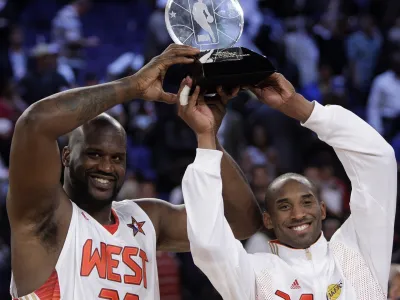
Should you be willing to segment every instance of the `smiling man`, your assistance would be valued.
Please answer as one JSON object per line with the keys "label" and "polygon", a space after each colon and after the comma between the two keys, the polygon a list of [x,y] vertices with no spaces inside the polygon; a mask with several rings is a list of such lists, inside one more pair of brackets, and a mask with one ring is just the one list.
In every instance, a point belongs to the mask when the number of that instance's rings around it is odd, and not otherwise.
{"label": "smiling man", "polygon": [[[307,248],[317,240],[321,234],[322,228],[322,222],[326,217],[326,208],[324,202],[317,199],[317,191],[315,186],[305,177],[299,174],[293,173],[287,173],[277,178],[271,183],[266,192],[265,203],[267,210],[265,214],[266,225],[268,229],[274,229],[275,234],[280,243],[296,249],[303,249]],[[293,207],[296,200],[305,210],[296,210],[293,218]]]}
{"label": "smiling man", "polygon": [[393,239],[397,186],[397,165],[393,149],[373,128],[353,113],[339,106],[323,106],[316,102],[310,102],[296,92],[291,84],[281,74],[273,74],[267,81],[264,88],[253,89],[260,101],[299,121],[306,127],[314,131],[320,139],[333,147],[343,165],[352,184],[351,207],[351,216],[332,237],[329,244],[322,233],[322,221],[326,216],[325,204],[318,198],[314,186],[302,175],[290,173],[279,177],[270,184],[266,196],[266,211],[264,215],[264,223],[267,228],[274,230],[278,240],[270,242],[271,253],[247,254],[240,242],[236,240],[225,217],[221,191],[223,186],[220,167],[222,152],[217,151],[210,132],[208,138],[203,135],[203,140],[199,140],[197,154],[194,163],[187,168],[182,185],[188,219],[188,234],[194,262],[207,276],[225,300],[386,300]]}

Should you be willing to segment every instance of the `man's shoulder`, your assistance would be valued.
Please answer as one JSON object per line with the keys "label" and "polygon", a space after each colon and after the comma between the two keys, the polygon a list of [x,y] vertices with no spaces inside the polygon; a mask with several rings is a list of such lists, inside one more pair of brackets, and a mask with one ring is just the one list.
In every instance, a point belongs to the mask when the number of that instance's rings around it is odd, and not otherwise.
{"label": "man's shoulder", "polygon": [[170,205],[168,202],[157,198],[141,198],[137,199],[126,199],[122,201],[113,201],[112,207],[117,210],[122,210],[139,209],[149,216],[150,219],[157,217],[157,216],[165,206]]}

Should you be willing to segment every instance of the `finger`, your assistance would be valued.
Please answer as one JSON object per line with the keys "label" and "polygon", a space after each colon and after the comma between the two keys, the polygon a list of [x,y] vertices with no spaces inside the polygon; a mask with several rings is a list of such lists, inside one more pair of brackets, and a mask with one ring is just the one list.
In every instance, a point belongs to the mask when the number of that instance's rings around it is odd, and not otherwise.
{"label": "finger", "polygon": [[200,50],[196,48],[190,47],[184,46],[186,47],[172,49],[167,52],[169,54],[167,55],[180,56],[194,56],[198,54],[199,54]]}
{"label": "finger", "polygon": [[162,55],[173,55],[188,56],[192,56],[196,55],[200,53],[200,50],[197,48],[185,45],[180,45],[172,44],[164,51]]}
{"label": "finger", "polygon": [[189,86],[185,84],[181,92],[179,97],[179,101],[181,106],[185,106],[188,105],[189,100],[189,96],[191,88]]}
{"label": "finger", "polygon": [[181,83],[180,86],[177,96],[178,100],[180,100],[176,102],[177,106],[178,115],[181,116],[183,109],[182,102],[185,102],[180,99],[182,97],[181,94],[185,85],[186,78],[184,78]]}
{"label": "finger", "polygon": [[160,97],[159,101],[161,101],[169,104],[173,104],[177,102],[177,95],[172,93],[169,93],[162,91],[160,95]]}
{"label": "finger", "polygon": [[189,96],[192,84],[192,80],[188,75],[182,82],[178,93],[179,97],[179,102],[181,106],[185,106],[187,105],[189,100]]}
{"label": "finger", "polygon": [[194,58],[182,57],[176,56],[178,57],[169,57],[161,58],[158,62],[167,68],[173,65],[180,64],[190,64],[194,62],[195,60]]}
{"label": "finger", "polygon": [[198,86],[196,86],[195,90],[192,95],[189,99],[188,105],[188,109],[192,109],[196,106],[198,98],[199,98],[200,92],[200,87]]}

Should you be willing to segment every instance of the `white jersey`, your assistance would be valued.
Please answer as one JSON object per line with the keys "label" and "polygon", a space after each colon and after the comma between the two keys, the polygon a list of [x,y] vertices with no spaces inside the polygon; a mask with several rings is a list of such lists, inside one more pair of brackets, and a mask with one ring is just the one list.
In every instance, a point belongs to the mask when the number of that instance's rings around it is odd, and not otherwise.
{"label": "white jersey", "polygon": [[115,225],[103,226],[88,214],[73,203],[73,211],[69,230],[62,250],[52,275],[44,285],[32,294],[22,297],[18,294],[12,279],[11,286],[11,293],[14,298],[25,300],[76,300],[97,299],[120,300],[160,300],[156,258],[156,234],[152,222],[144,211],[133,200],[127,200],[120,202],[112,202],[112,212],[116,220]]}
{"label": "white jersey", "polygon": [[323,106],[315,102],[314,110],[308,121],[302,125],[316,132],[321,140],[332,146],[341,161],[352,184],[351,204],[351,215],[328,243],[322,235],[316,243],[307,249],[292,249],[275,242],[270,243],[272,253],[254,254],[247,254],[241,243],[236,240],[224,216],[220,167],[222,151],[198,149],[195,161],[188,167],[183,180],[183,190],[188,220],[187,224],[191,250],[195,263],[207,276],[225,300],[386,300],[393,239],[397,184],[397,166],[393,149],[373,128],[349,111],[339,106]]}

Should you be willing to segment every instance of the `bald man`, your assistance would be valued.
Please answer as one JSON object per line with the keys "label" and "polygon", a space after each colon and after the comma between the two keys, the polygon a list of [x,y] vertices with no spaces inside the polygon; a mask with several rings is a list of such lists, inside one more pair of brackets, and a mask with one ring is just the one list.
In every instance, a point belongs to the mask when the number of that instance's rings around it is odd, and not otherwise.
{"label": "bald man", "polygon": [[[186,227],[186,211],[184,206],[174,206],[157,199],[128,200],[120,202],[114,201],[123,183],[126,170],[126,133],[118,122],[103,112],[118,104],[137,98],[175,103],[177,99],[176,95],[165,93],[162,88],[162,78],[172,64],[192,63],[199,50],[185,46],[173,45],[132,76],[106,84],[69,90],[49,97],[34,104],[26,110],[17,123],[12,144],[10,168],[10,184],[7,206],[11,227],[12,273],[11,292],[14,299],[123,299],[127,300],[160,299],[156,260],[156,250],[173,251],[189,251],[189,245]],[[228,216],[239,238],[245,238],[258,230],[261,220],[261,215],[250,189],[232,160],[226,155],[226,180],[232,184],[226,191]],[[59,185],[61,167],[57,138],[72,131],[70,140],[62,155],[62,162],[65,168],[64,186]]]}

